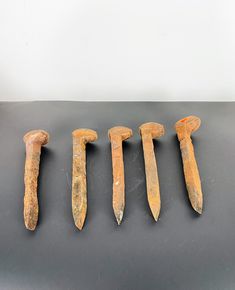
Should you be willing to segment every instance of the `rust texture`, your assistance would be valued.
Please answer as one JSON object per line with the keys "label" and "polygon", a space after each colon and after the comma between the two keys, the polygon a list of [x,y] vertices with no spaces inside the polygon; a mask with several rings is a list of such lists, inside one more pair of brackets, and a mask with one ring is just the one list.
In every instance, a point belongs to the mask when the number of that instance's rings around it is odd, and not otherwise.
{"label": "rust texture", "polygon": [[87,143],[96,141],[98,137],[96,132],[92,130],[88,129],[78,129],[72,132],[73,142],[73,162],[72,185],[72,212],[75,224],[78,229],[82,230],[85,221],[87,210],[87,195],[86,172],[86,145]]}
{"label": "rust texture", "polygon": [[145,169],[146,175],[147,195],[148,203],[155,221],[157,221],[159,216],[161,207],[161,203],[159,183],[157,165],[155,156],[153,143],[153,139],[158,138],[164,135],[164,129],[163,125],[156,123],[151,122],[143,124],[139,127],[142,142],[144,155]]}
{"label": "rust texture", "polygon": [[25,225],[28,230],[35,230],[37,224],[39,208],[38,204],[37,189],[39,170],[40,159],[41,151],[41,146],[47,144],[49,139],[49,135],[46,131],[40,130],[34,130],[27,133],[23,138],[26,145],[26,155],[25,168],[24,181],[25,185],[24,204],[24,219]]}
{"label": "rust texture", "polygon": [[108,135],[111,143],[112,158],[113,176],[113,207],[114,213],[119,226],[123,218],[125,203],[125,189],[124,174],[123,151],[122,146],[122,142],[132,136],[132,130],[126,127],[117,126],[112,128],[108,131]]}
{"label": "rust texture", "polygon": [[202,213],[203,205],[203,197],[200,178],[198,168],[195,157],[194,153],[194,149],[190,135],[200,127],[201,121],[198,117],[194,116],[189,116],[176,122],[175,127],[180,145],[181,153],[182,157],[185,180],[188,193],[191,204],[194,210],[200,214]]}

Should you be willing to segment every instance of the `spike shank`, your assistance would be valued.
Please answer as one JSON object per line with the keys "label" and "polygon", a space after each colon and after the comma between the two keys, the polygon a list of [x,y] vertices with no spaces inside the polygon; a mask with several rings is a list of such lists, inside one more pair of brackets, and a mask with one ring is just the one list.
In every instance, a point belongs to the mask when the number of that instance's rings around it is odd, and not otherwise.
{"label": "spike shank", "polygon": [[112,200],[114,213],[118,224],[120,224],[123,216],[125,204],[125,194],[124,173],[123,153],[122,146],[122,140],[120,136],[112,136],[111,139],[112,162],[113,172],[113,202]]}
{"label": "spike shank", "polygon": [[37,189],[38,181],[39,169],[41,150],[41,144],[37,143],[26,143],[26,156],[25,167],[24,182],[25,186],[24,201],[24,220],[26,228],[33,231],[36,227],[38,219],[39,208],[38,204]]}
{"label": "spike shank", "polygon": [[72,211],[75,224],[81,231],[86,217],[87,207],[87,195],[86,172],[86,146],[82,138],[73,137],[73,164],[72,187]]}
{"label": "spike shank", "polygon": [[158,174],[156,159],[155,155],[154,150],[153,142],[151,134],[146,134],[142,135],[142,142],[144,155],[145,169],[146,174],[147,196],[149,205],[152,213],[155,220],[157,220],[160,212],[161,205],[160,192]]}
{"label": "spike shank", "polygon": [[186,185],[188,192],[189,198],[192,206],[195,210],[196,211],[201,214],[202,213],[203,201],[203,196],[201,187],[201,183],[198,168],[197,163],[195,158],[194,149],[190,136],[188,136],[180,140],[180,146],[183,164],[183,167]]}

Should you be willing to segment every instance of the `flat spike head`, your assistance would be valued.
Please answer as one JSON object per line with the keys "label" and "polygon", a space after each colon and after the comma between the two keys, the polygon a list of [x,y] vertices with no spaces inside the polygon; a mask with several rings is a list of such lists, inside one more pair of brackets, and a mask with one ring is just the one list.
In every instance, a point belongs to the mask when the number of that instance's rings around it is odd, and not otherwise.
{"label": "flat spike head", "polygon": [[49,139],[49,135],[46,131],[42,130],[33,130],[28,132],[24,135],[23,139],[25,143],[40,143],[42,145],[46,145],[48,143]]}
{"label": "flat spike head", "polygon": [[115,126],[117,127],[111,127],[113,128],[109,129],[108,134],[110,141],[112,138],[112,137],[116,136],[120,136],[122,141],[126,140],[132,136],[133,134],[131,129],[127,127],[119,126]]}
{"label": "flat spike head", "polygon": [[152,122],[142,124],[139,128],[140,133],[141,137],[143,134],[151,134],[151,135],[153,139],[158,138],[159,138],[164,135],[164,126],[158,123]]}
{"label": "flat spike head", "polygon": [[76,138],[83,138],[85,142],[86,143],[93,142],[97,140],[98,138],[97,132],[93,130],[89,129],[77,129],[72,132],[72,136]]}
{"label": "flat spike head", "polygon": [[175,129],[177,133],[179,140],[183,139],[186,136],[184,135],[189,135],[189,136],[199,128],[201,124],[201,121],[199,117],[195,116],[189,116],[180,120],[175,123]]}

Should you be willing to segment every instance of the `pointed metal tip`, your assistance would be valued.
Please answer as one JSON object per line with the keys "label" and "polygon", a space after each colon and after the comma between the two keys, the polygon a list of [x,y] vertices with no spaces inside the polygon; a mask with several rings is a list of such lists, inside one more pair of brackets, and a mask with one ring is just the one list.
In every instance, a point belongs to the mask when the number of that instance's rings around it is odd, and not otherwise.
{"label": "pointed metal tip", "polygon": [[34,231],[35,230],[37,225],[37,220],[36,222],[31,220],[30,218],[25,218],[25,221],[24,221],[26,229],[32,231]]}
{"label": "pointed metal tip", "polygon": [[159,217],[160,212],[160,208],[158,205],[156,208],[156,205],[154,206],[150,204],[150,209],[153,217],[155,221],[156,222],[157,222]]}
{"label": "pointed metal tip", "polygon": [[156,223],[158,221],[158,217],[155,217],[153,216]]}
{"label": "pointed metal tip", "polygon": [[152,212],[153,217],[155,221],[156,222],[157,222],[159,217],[160,211],[158,210],[154,212],[151,210]]}
{"label": "pointed metal tip", "polygon": [[203,210],[203,204],[200,200],[196,200],[196,201],[191,203],[193,208],[197,213],[201,215]]}
{"label": "pointed metal tip", "polygon": [[198,207],[196,209],[194,206],[194,209],[197,213],[201,215],[202,213],[202,208]]}
{"label": "pointed metal tip", "polygon": [[33,226],[26,223],[25,222],[25,226],[27,230],[34,231],[36,227],[36,225]]}
{"label": "pointed metal tip", "polygon": [[83,228],[85,219],[81,220],[82,219],[77,219],[79,220],[75,221],[75,226],[81,231]]}
{"label": "pointed metal tip", "polygon": [[115,212],[115,215],[118,225],[120,225],[122,221],[123,215],[123,211],[119,210],[118,212]]}
{"label": "pointed metal tip", "polygon": [[83,228],[83,224],[75,224],[77,228],[81,231]]}
{"label": "pointed metal tip", "polygon": [[201,215],[203,210],[202,204],[193,204],[192,202],[192,206],[195,211],[199,214]]}

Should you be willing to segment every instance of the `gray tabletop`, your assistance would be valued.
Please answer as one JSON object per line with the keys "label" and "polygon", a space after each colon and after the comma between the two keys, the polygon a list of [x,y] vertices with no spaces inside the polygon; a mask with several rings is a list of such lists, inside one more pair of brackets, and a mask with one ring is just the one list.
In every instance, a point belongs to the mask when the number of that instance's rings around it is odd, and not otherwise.
{"label": "gray tabletop", "polygon": [[[27,103],[0,103],[0,257],[0,289],[77,289],[81,290],[106,289],[181,289],[235,289],[235,158],[235,135],[232,130],[235,119],[235,103],[93,103],[59,102],[32,102]],[[25,147],[22,138],[27,131],[33,129],[44,129],[50,133],[50,142],[42,152],[39,185],[40,214],[38,227],[35,232],[30,232],[25,229],[22,215],[24,187],[23,181],[25,154]],[[72,142],[71,133],[74,129],[83,127],[97,130],[99,137],[98,141],[87,146],[88,214],[83,231],[79,232],[74,226],[71,211],[71,174]],[[204,211],[201,217],[195,214],[190,206],[184,182],[179,145],[173,126],[177,120],[192,114],[199,116],[202,121],[202,126],[194,135],[193,141],[200,172],[204,197]],[[154,143],[157,156],[161,191],[162,207],[159,222],[154,222],[147,204],[143,155],[141,142],[138,132],[139,125],[149,121],[164,123],[166,135]],[[133,129],[134,136],[123,145],[124,152],[126,187],[126,205],[123,223],[118,228],[112,210],[112,172],[110,146],[106,131],[114,125],[124,125]]]}

